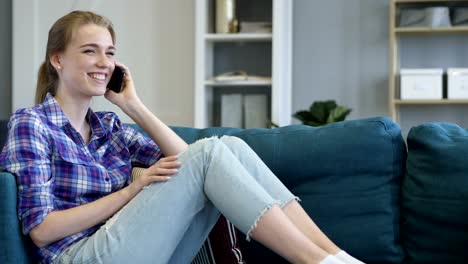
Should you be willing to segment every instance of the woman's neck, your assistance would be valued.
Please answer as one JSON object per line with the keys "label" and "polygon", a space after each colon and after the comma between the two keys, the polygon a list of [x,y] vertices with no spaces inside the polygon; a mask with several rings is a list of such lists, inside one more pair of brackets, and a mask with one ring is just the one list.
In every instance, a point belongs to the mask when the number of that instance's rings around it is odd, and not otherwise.
{"label": "woman's neck", "polygon": [[84,141],[88,143],[90,135],[90,127],[87,122],[86,118],[90,105],[91,99],[86,99],[80,100],[77,98],[73,98],[70,96],[64,96],[58,93],[55,97],[62,110],[67,117],[74,129],[80,133]]}

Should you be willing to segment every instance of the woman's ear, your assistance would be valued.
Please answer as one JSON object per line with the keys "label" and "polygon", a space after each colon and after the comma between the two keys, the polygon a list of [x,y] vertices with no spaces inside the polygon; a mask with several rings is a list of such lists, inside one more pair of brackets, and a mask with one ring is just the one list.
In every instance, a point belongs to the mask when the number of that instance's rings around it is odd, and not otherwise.
{"label": "woman's ear", "polygon": [[60,61],[60,56],[57,54],[52,54],[50,57],[50,62],[54,68],[55,68],[57,72],[62,69],[62,67]]}

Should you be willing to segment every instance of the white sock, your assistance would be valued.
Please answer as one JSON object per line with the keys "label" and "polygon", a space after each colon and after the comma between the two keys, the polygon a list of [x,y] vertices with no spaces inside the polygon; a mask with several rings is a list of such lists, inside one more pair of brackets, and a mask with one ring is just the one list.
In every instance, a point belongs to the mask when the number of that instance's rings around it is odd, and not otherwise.
{"label": "white sock", "polygon": [[336,257],[332,255],[329,255],[318,264],[347,264],[343,262]]}
{"label": "white sock", "polygon": [[346,251],[340,250],[335,256],[343,262],[344,262],[348,264],[365,264],[365,263],[351,256],[345,252]]}

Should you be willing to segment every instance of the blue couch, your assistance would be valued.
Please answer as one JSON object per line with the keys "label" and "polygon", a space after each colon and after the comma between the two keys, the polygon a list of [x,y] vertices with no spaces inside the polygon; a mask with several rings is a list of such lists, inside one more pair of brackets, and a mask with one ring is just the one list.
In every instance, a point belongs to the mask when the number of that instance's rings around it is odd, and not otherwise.
{"label": "blue couch", "polygon": [[[440,123],[427,124],[412,128],[405,143],[398,125],[386,117],[377,117],[340,122],[318,128],[299,125],[270,129],[201,128],[175,127],[172,128],[190,144],[200,138],[216,135],[232,135],[240,137],[248,143],[288,188],[302,199],[302,205],[327,235],[341,247],[367,263],[468,263],[468,220],[468,131],[452,124]],[[21,235],[16,213],[16,188],[14,175],[4,172],[0,174],[0,263],[29,263],[31,259],[29,253],[31,246],[29,239]],[[257,243],[241,241],[241,249],[247,263],[286,263],[281,258]],[[5,123],[1,123],[0,140],[5,140]]]}

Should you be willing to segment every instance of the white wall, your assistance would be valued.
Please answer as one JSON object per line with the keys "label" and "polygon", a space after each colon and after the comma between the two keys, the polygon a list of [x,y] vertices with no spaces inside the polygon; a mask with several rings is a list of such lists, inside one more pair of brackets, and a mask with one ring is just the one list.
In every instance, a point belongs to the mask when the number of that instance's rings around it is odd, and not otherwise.
{"label": "white wall", "polygon": [[11,51],[11,39],[12,35],[11,22],[12,15],[11,14],[12,5],[11,1],[0,1],[0,69],[0,120],[8,119],[11,113],[11,101],[9,100],[11,97],[11,62],[12,58]]}
{"label": "white wall", "polygon": [[[92,10],[109,18],[114,22],[117,38],[117,59],[121,61],[130,67],[140,97],[153,113],[170,125],[193,126],[194,40],[194,2],[190,0],[137,0],[131,1],[117,0],[16,0],[13,3],[13,51],[12,110],[33,105],[37,71],[44,58],[47,39],[47,33],[52,24],[61,16],[75,9]],[[103,98],[94,100],[93,110],[105,109],[118,112],[123,120],[129,122],[129,118]]]}
{"label": "white wall", "polygon": [[324,1],[294,0],[293,44],[293,113],[299,110],[307,109],[313,101],[334,99],[338,104],[353,108],[348,119],[382,115],[388,115],[388,14],[389,0],[330,0]]}

